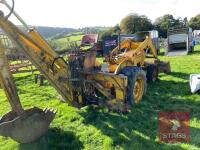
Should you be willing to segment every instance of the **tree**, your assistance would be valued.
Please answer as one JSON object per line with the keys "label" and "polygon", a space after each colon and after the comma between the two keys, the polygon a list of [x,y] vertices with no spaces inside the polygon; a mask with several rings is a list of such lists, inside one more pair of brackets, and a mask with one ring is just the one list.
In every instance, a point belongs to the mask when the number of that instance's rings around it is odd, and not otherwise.
{"label": "tree", "polygon": [[154,23],[154,25],[155,29],[159,31],[159,36],[161,36],[165,38],[167,37],[167,32],[168,28],[178,26],[182,26],[184,25],[184,21],[188,20],[185,17],[183,22],[181,18],[175,19],[173,16],[173,15],[168,14],[157,18]]}
{"label": "tree", "polygon": [[199,30],[200,28],[200,14],[198,14],[198,15],[190,19],[189,24],[190,27],[194,30]]}
{"label": "tree", "polygon": [[113,27],[108,30],[104,31],[100,33],[100,40],[102,40],[106,37],[110,37],[114,35],[117,35],[117,30],[121,29],[120,28],[118,24],[117,25]]}
{"label": "tree", "polygon": [[150,20],[145,16],[144,15],[140,16],[136,14],[131,14],[122,19],[120,23],[120,27],[122,31],[122,33],[131,34],[132,34],[138,31],[147,31],[152,29],[153,27],[153,26]]}
{"label": "tree", "polygon": [[183,20],[184,25],[187,26],[188,26],[188,22],[189,23],[187,18],[186,16]]}

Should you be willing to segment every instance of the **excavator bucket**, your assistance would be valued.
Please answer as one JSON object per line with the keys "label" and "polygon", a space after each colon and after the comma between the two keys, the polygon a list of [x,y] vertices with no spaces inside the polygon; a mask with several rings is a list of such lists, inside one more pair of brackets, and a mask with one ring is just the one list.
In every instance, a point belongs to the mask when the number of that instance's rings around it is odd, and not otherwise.
{"label": "excavator bucket", "polygon": [[36,140],[40,137],[44,135],[48,130],[50,124],[54,118],[56,112],[48,109],[44,110],[44,111],[38,108],[31,108],[33,109],[26,110],[20,115],[15,114],[17,113],[11,112],[10,112],[3,116],[1,120],[0,121],[0,135],[5,137],[9,137],[16,141],[20,143],[28,143],[32,142]]}
{"label": "excavator bucket", "polygon": [[56,111],[48,109],[42,110],[38,108],[34,108],[26,110],[24,110],[20,102],[19,95],[18,97],[16,86],[12,77],[11,73],[9,69],[8,61],[5,54],[5,49],[0,39],[0,81],[1,85],[6,93],[8,101],[12,109],[12,111],[3,116],[0,120],[0,135],[2,136],[9,137],[16,141],[20,143],[29,143],[34,141],[43,135],[47,132],[50,124],[53,120],[55,116],[56,112]]}

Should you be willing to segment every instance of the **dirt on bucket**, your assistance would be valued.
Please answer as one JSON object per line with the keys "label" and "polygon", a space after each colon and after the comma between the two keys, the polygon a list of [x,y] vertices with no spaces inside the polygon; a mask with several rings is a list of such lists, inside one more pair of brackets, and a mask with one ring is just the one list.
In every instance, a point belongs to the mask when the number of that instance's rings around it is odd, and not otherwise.
{"label": "dirt on bucket", "polygon": [[53,120],[57,111],[48,109],[42,110],[38,108],[34,107],[34,108],[23,111],[25,112],[21,115],[18,115],[12,111],[3,116],[0,121],[0,135],[7,137],[9,137],[16,141],[20,143],[30,143],[34,141],[45,134],[48,130],[50,124]]}

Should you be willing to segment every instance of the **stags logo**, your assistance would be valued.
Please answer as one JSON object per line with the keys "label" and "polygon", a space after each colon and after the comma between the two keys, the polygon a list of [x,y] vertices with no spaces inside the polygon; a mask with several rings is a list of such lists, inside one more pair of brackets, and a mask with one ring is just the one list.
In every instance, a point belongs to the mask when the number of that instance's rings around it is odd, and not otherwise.
{"label": "stags logo", "polygon": [[189,122],[190,116],[189,112],[160,112],[159,115],[159,121],[160,137],[160,141],[167,142],[174,142],[172,143],[179,142],[189,142],[190,138],[189,137]]}
{"label": "stags logo", "polygon": [[176,131],[177,131],[180,126],[181,128],[180,122],[177,120],[171,120],[169,121],[173,124],[171,130]]}

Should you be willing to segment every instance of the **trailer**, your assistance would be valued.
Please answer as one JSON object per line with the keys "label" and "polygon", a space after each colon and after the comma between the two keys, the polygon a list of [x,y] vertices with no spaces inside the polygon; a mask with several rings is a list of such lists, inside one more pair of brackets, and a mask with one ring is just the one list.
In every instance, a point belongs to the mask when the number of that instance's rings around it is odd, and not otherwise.
{"label": "trailer", "polygon": [[173,56],[182,55],[186,55],[190,52],[192,52],[192,39],[193,41],[192,32],[192,28],[186,27],[175,27],[173,28],[169,28],[167,33],[168,39],[167,37],[168,43],[168,47],[166,53],[167,56]]}

